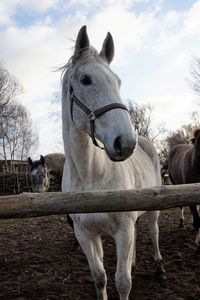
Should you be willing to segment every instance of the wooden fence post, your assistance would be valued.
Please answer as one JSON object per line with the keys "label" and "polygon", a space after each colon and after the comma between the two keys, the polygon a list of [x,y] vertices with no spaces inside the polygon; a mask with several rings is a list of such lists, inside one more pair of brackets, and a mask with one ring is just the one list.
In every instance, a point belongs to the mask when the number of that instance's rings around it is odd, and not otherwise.
{"label": "wooden fence post", "polygon": [[164,186],[140,189],[105,191],[87,191],[74,193],[70,192],[66,193],[61,192],[43,193],[27,193],[11,196],[4,196],[0,197],[0,218],[15,218],[34,217],[52,215],[58,214],[77,213],[111,212],[130,211],[141,211],[160,210],[189,205],[200,204],[200,184],[187,184],[189,185]]}

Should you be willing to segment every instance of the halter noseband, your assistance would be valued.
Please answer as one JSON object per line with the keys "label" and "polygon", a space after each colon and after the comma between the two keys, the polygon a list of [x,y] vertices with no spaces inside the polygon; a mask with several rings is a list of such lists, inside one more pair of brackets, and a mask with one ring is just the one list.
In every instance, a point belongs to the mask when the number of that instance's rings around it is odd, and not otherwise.
{"label": "halter noseband", "polygon": [[117,108],[123,109],[127,111],[128,111],[127,107],[123,104],[119,103],[112,103],[105,106],[101,108],[94,111],[92,111],[75,96],[73,91],[73,87],[71,85],[69,90],[70,94],[71,106],[71,118],[73,123],[73,102],[75,102],[87,115],[89,119],[90,123],[90,131],[91,131],[90,135],[92,139],[94,145],[102,149],[105,149],[102,147],[100,147],[95,138],[95,120],[106,112]]}

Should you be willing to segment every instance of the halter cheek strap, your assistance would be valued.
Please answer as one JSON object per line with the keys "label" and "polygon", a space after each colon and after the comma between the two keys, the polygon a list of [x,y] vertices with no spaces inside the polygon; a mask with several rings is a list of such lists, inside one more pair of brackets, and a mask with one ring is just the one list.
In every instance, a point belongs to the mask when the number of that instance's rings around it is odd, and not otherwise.
{"label": "halter cheek strap", "polygon": [[48,170],[47,173],[47,183],[44,188],[43,192],[48,192],[49,189],[51,185],[50,176]]}
{"label": "halter cheek strap", "polygon": [[117,108],[123,109],[127,111],[128,111],[127,107],[123,104],[119,103],[112,103],[105,106],[101,108],[94,111],[92,111],[75,96],[73,91],[73,87],[71,86],[70,85],[70,90],[71,110],[71,118],[73,122],[73,103],[75,102],[87,115],[89,119],[90,123],[90,135],[92,139],[94,145],[102,149],[105,149],[101,147],[100,147],[95,138],[95,120],[106,112]]}

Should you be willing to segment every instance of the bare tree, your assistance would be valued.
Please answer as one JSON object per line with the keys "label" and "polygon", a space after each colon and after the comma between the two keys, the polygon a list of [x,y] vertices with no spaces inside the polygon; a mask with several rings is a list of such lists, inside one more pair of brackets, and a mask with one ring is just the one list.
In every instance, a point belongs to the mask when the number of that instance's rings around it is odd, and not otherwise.
{"label": "bare tree", "polygon": [[29,155],[31,149],[37,145],[38,143],[39,138],[37,132],[33,132],[32,122],[27,113],[24,117],[24,118],[21,123],[21,128],[20,143],[18,144],[17,151],[17,157],[21,160],[26,160]]}
{"label": "bare tree", "polygon": [[13,99],[22,92],[22,88],[16,78],[9,73],[3,66],[0,62],[0,112],[7,103]]}
{"label": "bare tree", "polygon": [[3,66],[1,62],[0,65],[0,115],[1,119],[0,130],[0,137],[3,151],[1,152],[0,153],[4,158],[6,161],[6,154],[5,150],[6,146],[5,143],[6,143],[5,138],[5,129],[6,125],[1,123],[3,122],[2,118],[4,109],[6,106],[11,101],[18,95],[22,92],[22,89],[15,77],[13,77]]}
{"label": "bare tree", "polygon": [[167,161],[168,158],[169,146],[166,138],[163,138],[157,142],[156,146],[160,160],[161,166],[165,165]]}
{"label": "bare tree", "polygon": [[189,81],[191,87],[199,97],[200,95],[200,57],[194,57],[191,65],[191,73],[192,79],[190,80]]}
{"label": "bare tree", "polygon": [[193,134],[192,132],[194,127],[196,127],[196,125],[191,123],[190,124],[184,125],[180,128],[175,131],[169,131],[167,135],[161,140],[157,143],[157,148],[159,153],[161,164],[164,164],[166,160],[167,162],[168,156],[168,154],[171,148],[179,144],[185,144],[190,143],[191,137],[192,139]]}
{"label": "bare tree", "polygon": [[192,126],[196,127],[200,127],[200,113],[198,111],[194,111],[191,115],[191,120]]}
{"label": "bare tree", "polygon": [[[3,103],[5,104],[1,107],[0,118],[0,137],[1,155],[4,160],[7,161],[8,151],[11,152],[11,148],[10,137],[12,135],[13,127],[15,126],[16,114],[14,105],[9,101],[7,103]],[[13,155],[10,155],[10,159],[11,157]]]}
{"label": "bare tree", "polygon": [[192,125],[190,124],[186,125],[184,125],[179,129],[176,131],[170,131],[167,136],[163,140],[159,142],[158,150],[161,162],[161,164],[164,164],[168,157],[169,150],[176,145],[180,144],[184,144],[189,143],[190,139],[192,136]]}
{"label": "bare tree", "polygon": [[53,131],[52,129],[52,133],[55,137],[55,144],[56,152],[58,148],[60,152],[63,152],[63,148],[62,129],[62,124],[61,119],[62,121],[61,110],[61,93],[59,92],[55,92],[53,95],[50,108],[49,117],[50,120],[53,121],[54,125],[55,125]]}
{"label": "bare tree", "polygon": [[198,111],[194,111],[191,115],[191,121],[189,124],[181,126],[180,128],[175,131],[168,131],[165,135],[165,137],[157,141],[156,146],[160,157],[161,163],[162,164],[164,164],[168,157],[168,153],[170,149],[174,146],[178,144],[183,144],[190,143],[191,138],[193,137],[193,128],[198,127],[200,127],[200,115]]}
{"label": "bare tree", "polygon": [[0,129],[2,133],[0,139],[1,155],[5,160],[10,159],[12,160],[17,159],[26,159],[31,148],[34,144],[37,137],[32,131],[32,123],[29,115],[24,106],[21,105],[12,101],[7,103],[4,107],[0,116]]}
{"label": "bare tree", "polygon": [[186,125],[184,125],[179,129],[175,132],[171,132],[167,138],[166,139],[170,150],[173,146],[174,146],[178,144],[185,144],[190,142],[190,138],[192,137],[192,125],[190,124]]}
{"label": "bare tree", "polygon": [[156,128],[154,128],[153,123],[152,114],[153,108],[150,104],[146,104],[140,105],[133,101],[129,101],[128,107],[130,112],[131,120],[135,129],[138,133],[140,135],[146,137],[153,142],[163,133],[166,131],[165,126],[161,124]]}
{"label": "bare tree", "polygon": [[13,149],[15,153],[15,158],[22,160],[23,160],[27,159],[30,150],[38,140],[38,136],[37,133],[33,133],[32,124],[29,113],[26,110],[22,105],[18,105],[18,112],[19,112],[17,120],[17,124],[15,128],[15,131],[13,135],[13,138],[15,142]]}
{"label": "bare tree", "polygon": [[37,138],[37,134],[33,134],[32,125],[30,117],[27,111],[24,106],[20,104],[15,100],[16,96],[22,92],[22,88],[16,79],[12,76],[9,73],[1,64],[0,67],[0,156],[7,162],[8,159],[12,160],[17,159],[26,159],[28,155],[29,150],[34,144]]}

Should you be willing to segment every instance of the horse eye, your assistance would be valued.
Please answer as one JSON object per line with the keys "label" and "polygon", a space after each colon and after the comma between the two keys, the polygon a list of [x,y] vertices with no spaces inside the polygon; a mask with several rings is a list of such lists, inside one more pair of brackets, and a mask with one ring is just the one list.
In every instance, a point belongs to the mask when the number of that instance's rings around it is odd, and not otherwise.
{"label": "horse eye", "polygon": [[89,85],[92,84],[92,81],[90,77],[86,75],[85,74],[82,78],[81,76],[80,82],[81,80],[81,83],[85,85]]}

